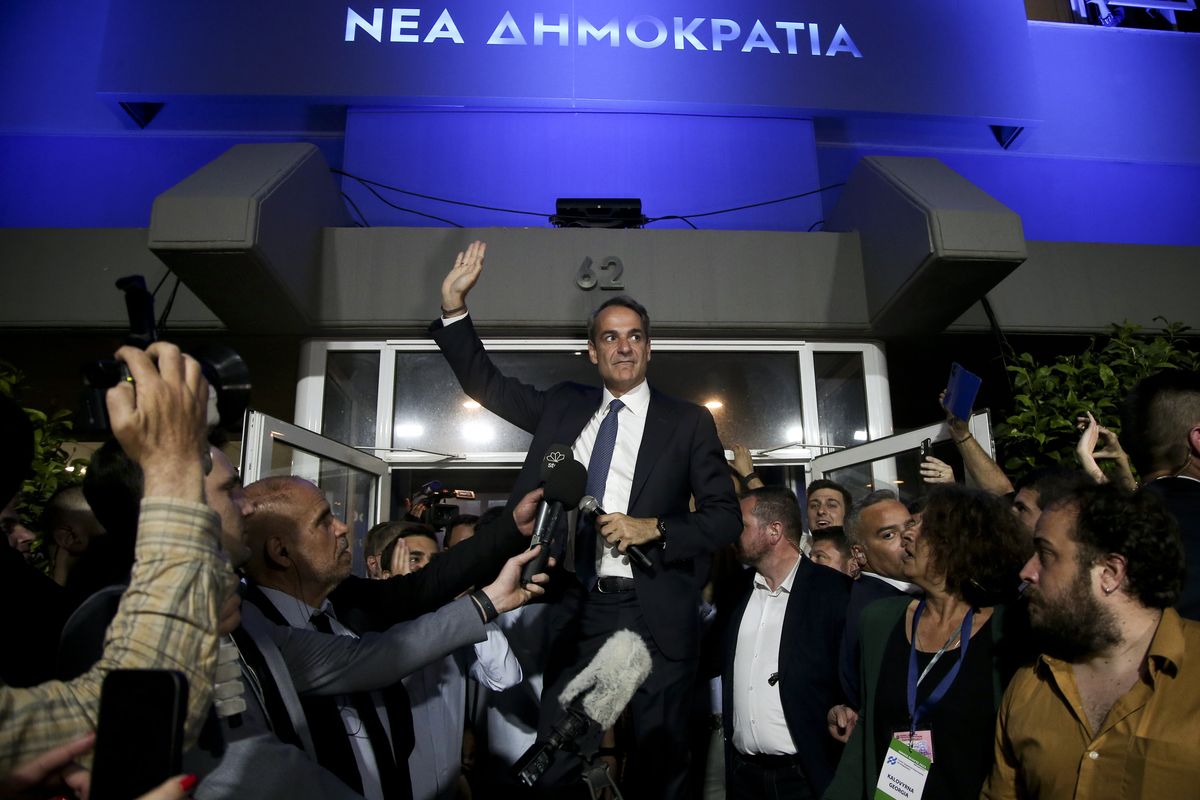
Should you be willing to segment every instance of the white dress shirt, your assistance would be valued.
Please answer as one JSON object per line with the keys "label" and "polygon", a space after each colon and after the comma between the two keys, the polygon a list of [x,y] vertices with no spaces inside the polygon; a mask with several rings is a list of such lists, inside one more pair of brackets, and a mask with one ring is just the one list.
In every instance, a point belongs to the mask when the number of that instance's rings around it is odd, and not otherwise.
{"label": "white dress shirt", "polygon": [[797,750],[784,716],[778,680],[771,686],[770,678],[779,672],[779,648],[783,623],[793,583],[802,556],[798,556],[787,576],[774,591],[769,589],[766,579],[757,572],[754,578],[754,587],[739,626],[734,659],[732,697],[733,701],[733,746],[743,754],[794,755]]}
{"label": "white dress shirt", "polygon": [[[347,735],[350,741],[363,786],[363,796],[369,800],[384,800],[377,764],[365,726],[349,698],[341,694],[338,698],[339,709]],[[317,631],[311,619],[319,611],[326,613],[329,618],[332,631],[336,634],[358,638],[357,634],[344,626],[333,615],[331,605],[327,599],[318,610],[292,595],[260,585],[261,590],[291,627]],[[370,692],[381,723],[390,740],[390,730],[387,713],[381,694],[377,692]]]}
{"label": "white dress shirt", "polygon": [[[599,498],[601,506],[607,513],[628,513],[633,477],[645,425],[650,398],[649,384],[645,381],[619,397],[625,406],[619,410],[617,438],[608,474],[603,498]],[[599,408],[585,426],[572,447],[575,459],[588,466],[600,425],[609,412],[609,405],[614,398],[613,394],[605,387]],[[606,543],[602,536],[596,535],[597,576],[633,577],[628,558]],[[568,566],[574,564],[573,551],[567,559]]]}
{"label": "white dress shirt", "polygon": [[[429,664],[403,679],[411,704],[415,743],[408,761],[414,800],[449,800],[455,797],[461,767],[467,685],[463,665],[467,659],[461,650]],[[523,677],[521,668],[502,630],[494,621],[485,626],[487,639],[474,645],[470,675],[491,690],[502,691],[519,683]]]}

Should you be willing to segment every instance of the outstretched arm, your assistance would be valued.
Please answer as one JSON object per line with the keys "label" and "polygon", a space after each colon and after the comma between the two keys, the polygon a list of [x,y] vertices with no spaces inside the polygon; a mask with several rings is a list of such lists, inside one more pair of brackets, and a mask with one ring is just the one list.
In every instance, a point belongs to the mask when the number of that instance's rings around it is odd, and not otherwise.
{"label": "outstretched arm", "polygon": [[953,439],[963,461],[965,470],[979,488],[996,495],[1002,496],[1013,492],[1012,483],[1000,467],[983,449],[970,432],[967,421],[958,419],[944,406],[945,390],[939,396],[939,404],[944,410]]}

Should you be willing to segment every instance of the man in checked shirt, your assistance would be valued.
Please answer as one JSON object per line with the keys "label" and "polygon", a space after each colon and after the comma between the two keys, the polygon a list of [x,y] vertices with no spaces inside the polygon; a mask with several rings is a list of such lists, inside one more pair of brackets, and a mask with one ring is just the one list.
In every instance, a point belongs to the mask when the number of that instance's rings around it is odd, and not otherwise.
{"label": "man in checked shirt", "polygon": [[208,386],[197,363],[169,343],[157,342],[144,351],[124,346],[116,356],[127,364],[133,379],[108,390],[107,403],[114,435],[146,475],[132,581],[109,630],[104,656],[90,671],[70,682],[52,681],[22,690],[0,685],[0,777],[38,754],[94,731],[103,677],[113,669],[173,669],[184,673],[189,685],[185,738],[194,743],[211,701],[213,672],[216,666],[218,610],[230,572],[219,548],[219,518],[204,502]]}

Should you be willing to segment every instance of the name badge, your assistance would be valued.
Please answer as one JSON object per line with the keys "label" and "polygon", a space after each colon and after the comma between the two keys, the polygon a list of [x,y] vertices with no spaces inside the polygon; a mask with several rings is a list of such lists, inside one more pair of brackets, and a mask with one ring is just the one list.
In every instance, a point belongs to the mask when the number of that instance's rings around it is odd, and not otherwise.
{"label": "name badge", "polygon": [[893,735],[895,739],[907,745],[912,749],[924,756],[931,763],[935,760],[934,755],[932,735],[931,729],[912,731],[897,731]]}
{"label": "name badge", "polygon": [[894,737],[885,755],[874,796],[875,800],[919,800],[923,793],[926,780],[930,769],[931,761],[920,753]]}

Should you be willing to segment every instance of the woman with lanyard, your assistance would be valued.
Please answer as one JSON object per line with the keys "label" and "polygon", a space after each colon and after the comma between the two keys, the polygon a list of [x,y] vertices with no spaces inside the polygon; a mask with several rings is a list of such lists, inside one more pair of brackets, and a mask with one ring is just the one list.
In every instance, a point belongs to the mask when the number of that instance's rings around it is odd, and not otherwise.
{"label": "woman with lanyard", "polygon": [[885,797],[932,800],[977,797],[992,766],[995,716],[1005,686],[1015,669],[1029,659],[1023,609],[1006,609],[996,603],[1017,598],[1018,572],[1032,551],[1031,536],[1000,498],[956,485],[942,485],[930,491],[922,514],[911,519],[904,533],[903,577],[923,589],[923,599],[897,598],[878,601],[864,610],[861,622],[863,707],[826,797],[838,800]]}

